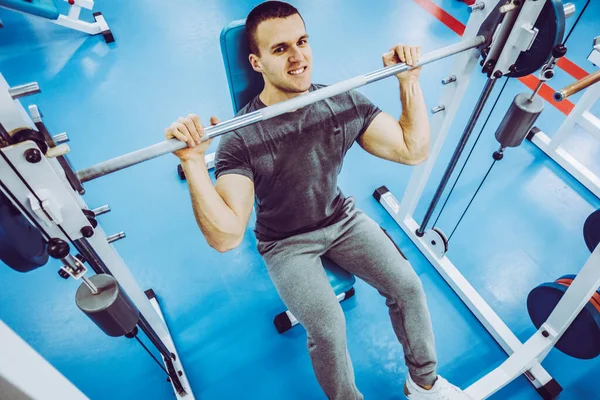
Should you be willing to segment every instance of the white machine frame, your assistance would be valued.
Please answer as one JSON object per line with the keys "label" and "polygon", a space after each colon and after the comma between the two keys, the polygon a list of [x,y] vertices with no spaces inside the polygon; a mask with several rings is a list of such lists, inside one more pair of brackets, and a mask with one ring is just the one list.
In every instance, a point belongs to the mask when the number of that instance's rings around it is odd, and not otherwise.
{"label": "white machine frame", "polygon": [[[59,238],[69,243],[78,240],[86,240],[119,283],[170,353],[176,355],[172,361],[175,370],[180,373],[179,379],[185,391],[183,395],[174,390],[177,399],[193,400],[194,396],[175,346],[156,301],[147,297],[116,250],[110,243],[115,240],[109,239],[99,224],[94,230],[94,235],[85,239],[80,228],[91,225],[81,209],[91,210],[77,191],[73,190],[67,178],[64,168],[57,158],[69,150],[67,145],[63,144],[53,148],[54,153],[49,152],[36,163],[28,162],[23,155],[30,149],[40,151],[38,145],[31,140],[15,144],[0,149],[4,156],[0,158],[1,183],[0,189],[27,218],[33,226],[38,226],[52,238]],[[36,127],[18,100],[10,97],[11,89],[0,73],[0,120],[4,129],[9,132],[17,127]],[[16,171],[8,164],[6,159],[15,167]],[[35,105],[32,110],[38,111]],[[40,118],[37,114],[34,119]],[[71,247],[72,252],[77,251]]]}
{"label": "white machine frame", "polygon": [[[554,311],[543,325],[524,345],[469,282],[447,256],[438,234],[430,229],[420,238],[416,233],[420,226],[413,216],[447,136],[448,131],[461,104],[471,77],[475,71],[479,55],[475,49],[456,56],[450,75],[456,77],[443,87],[437,109],[443,106],[442,110],[434,113],[431,120],[431,138],[430,155],[427,161],[415,168],[401,201],[386,189],[378,192],[379,201],[403,230],[490,334],[509,356],[500,366],[466,389],[466,393],[474,399],[486,399],[521,375],[525,375],[538,391],[543,392],[557,385],[555,381],[540,364],[573,320],[579,313],[600,285],[600,246],[596,249]],[[476,35],[480,25],[486,16],[486,12],[473,12],[468,22],[463,38],[467,39]],[[494,6],[495,1],[484,0],[485,6],[484,11]],[[513,29],[514,40],[521,40]],[[507,47],[511,45],[509,36]],[[503,69],[502,65],[494,69]],[[438,240],[432,240],[436,236]]]}
{"label": "white machine frame", "polygon": [[[485,301],[440,249],[440,243],[429,239],[434,233],[427,231],[421,238],[415,233],[419,227],[413,216],[430,176],[448,132],[461,103],[479,58],[479,50],[471,49],[456,55],[451,74],[456,78],[446,80],[436,112],[432,118],[432,140],[430,157],[426,162],[415,168],[402,200],[398,201],[390,192],[380,193],[380,202],[509,356],[504,363],[465,390],[474,399],[486,399],[523,373],[540,392],[552,390],[557,384],[543,368],[540,363],[584,306],[600,284],[600,247],[596,249],[549,318],[524,345]],[[89,224],[81,208],[89,209],[78,192],[72,189],[64,169],[57,158],[69,151],[66,145],[57,146],[38,161],[27,161],[23,154],[39,151],[37,144],[31,140],[1,148],[0,167],[2,182],[0,188],[33,224],[43,229],[48,235],[70,242],[85,240],[110,268],[112,273],[171,352],[177,354],[171,337],[156,303],[150,302],[99,226],[91,237],[84,238],[81,229]],[[538,32],[529,22],[536,20],[545,1],[526,1],[517,18],[512,17],[515,28],[509,32],[504,28],[496,33],[506,45],[494,43],[489,54],[502,55],[493,71],[506,72],[521,50],[526,49]],[[3,94],[11,92],[4,80],[0,79],[0,120],[6,130],[34,125],[18,101],[11,98],[6,108],[3,102]],[[464,39],[474,39],[483,21],[496,4],[496,0],[482,0],[471,15],[464,35]],[[193,395],[178,356],[175,361],[177,370],[182,371],[181,379],[187,393],[185,399],[192,399]],[[275,108],[266,108],[273,114]],[[10,167],[4,157],[16,168]],[[281,104],[276,110],[283,112]],[[70,389],[65,382],[65,392]],[[506,53],[498,46],[507,48]]]}
{"label": "white machine frame", "polygon": [[[78,19],[82,8],[92,10],[94,6],[94,0],[74,0],[74,3],[70,7],[67,15],[60,15],[58,19],[51,22],[65,27],[83,32],[92,35],[94,35],[109,31],[109,27],[104,18],[101,14],[95,13],[94,17],[97,22],[91,23]],[[63,0],[67,2],[69,0]]]}
{"label": "white machine frame", "polygon": [[[94,13],[95,22],[91,23],[79,19],[80,13],[82,8],[92,10],[94,6],[94,0],[72,0],[73,5],[69,0],[63,0],[71,5],[67,14],[68,15],[60,14],[58,18],[54,20],[6,7],[7,9],[46,20],[58,25],[82,32],[91,35],[103,34],[108,43],[115,41],[109,27],[103,15],[99,12]],[[0,27],[2,27],[1,22]]]}
{"label": "white machine frame", "polygon": [[0,319],[0,355],[0,393],[3,399],[25,399],[48,400],[62,399],[69,400],[87,400],[88,398],[75,386],[4,323]]}
{"label": "white machine frame", "polygon": [[[576,179],[591,192],[600,199],[600,177],[590,170],[573,155],[561,146],[567,138],[572,134],[575,125],[579,125],[600,142],[600,119],[589,111],[600,98],[600,83],[596,83],[586,89],[585,92],[552,138],[548,136],[540,130],[536,129],[531,132],[531,142],[533,143]],[[595,45],[587,59],[600,67],[600,37],[597,37],[594,43]]]}

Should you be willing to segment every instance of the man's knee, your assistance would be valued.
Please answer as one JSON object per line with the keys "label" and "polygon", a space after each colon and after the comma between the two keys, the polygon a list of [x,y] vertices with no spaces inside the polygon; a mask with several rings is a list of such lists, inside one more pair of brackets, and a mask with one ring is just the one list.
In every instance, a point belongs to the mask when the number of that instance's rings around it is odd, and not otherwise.
{"label": "man's knee", "polygon": [[335,348],[341,345],[345,346],[346,328],[345,318],[340,306],[339,309],[332,312],[332,311],[319,315],[315,315],[305,327],[308,337],[308,341],[309,347],[313,346]]}
{"label": "man's knee", "polygon": [[404,299],[414,299],[424,295],[424,289],[421,281],[408,262],[406,262],[407,265],[403,268],[406,272],[403,273],[391,282],[392,288],[390,291],[390,295],[397,300]]}

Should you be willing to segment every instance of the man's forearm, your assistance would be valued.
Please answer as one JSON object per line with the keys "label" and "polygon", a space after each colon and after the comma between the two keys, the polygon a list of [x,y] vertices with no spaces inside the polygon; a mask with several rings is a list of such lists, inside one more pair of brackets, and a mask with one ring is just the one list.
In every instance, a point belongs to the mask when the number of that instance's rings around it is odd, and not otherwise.
{"label": "man's forearm", "polygon": [[402,106],[402,114],[399,122],[404,135],[404,140],[408,151],[412,158],[421,161],[425,159],[428,155],[429,150],[430,130],[429,120],[425,102],[421,87],[417,79],[410,78],[400,82],[400,98]]}
{"label": "man's forearm", "polygon": [[188,184],[190,192],[194,214],[198,225],[206,238],[208,243],[214,248],[220,251],[225,251],[235,246],[241,237],[240,224],[235,214],[218,193],[213,184],[210,178],[204,159],[182,160],[182,165]]}

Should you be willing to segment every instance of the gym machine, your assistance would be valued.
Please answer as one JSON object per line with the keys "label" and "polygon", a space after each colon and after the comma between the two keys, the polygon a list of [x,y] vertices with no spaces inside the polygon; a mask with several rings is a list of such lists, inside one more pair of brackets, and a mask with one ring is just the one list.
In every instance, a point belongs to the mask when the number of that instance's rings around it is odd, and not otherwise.
{"label": "gym machine", "polygon": [[[108,25],[101,12],[94,12],[93,17],[95,21],[92,23],[79,19],[80,13],[82,8],[92,10],[94,6],[94,0],[63,0],[69,4],[69,12],[65,15],[60,13],[55,1],[58,0],[0,0],[0,7],[8,9],[47,20],[61,26],[65,27],[92,35],[102,34],[106,43],[111,43],[115,41],[114,37]],[[0,28],[3,27],[1,20],[0,22]]]}
{"label": "gym machine", "polygon": [[[569,356],[581,359],[591,359],[600,355],[600,289],[590,294],[589,301],[584,303],[581,312],[576,315],[571,312],[569,306],[569,301],[574,304],[582,299],[577,297],[578,291],[589,292],[589,283],[586,283],[586,279],[598,279],[590,269],[599,267],[599,259],[596,255],[596,263],[589,261],[577,275],[565,275],[554,282],[541,284],[532,290],[528,296],[527,303],[528,311],[535,326],[539,329],[548,320],[547,326],[559,327],[567,321],[571,321],[563,336],[556,342],[555,347]],[[594,253],[600,242],[600,210],[596,210],[586,220],[583,226],[583,234],[586,245],[590,251]],[[568,299],[559,309],[558,305],[572,286],[576,286],[571,290]],[[554,319],[550,321],[551,313]]]}
{"label": "gym machine", "polygon": [[[3,79],[0,83],[0,190],[12,212],[12,219],[0,221],[4,226],[18,219],[28,243],[6,241],[0,258],[12,268],[24,272],[43,266],[49,257],[59,258],[64,264],[61,274],[84,280],[75,297],[80,309],[108,335],[136,336],[138,326],[160,351],[176,395],[180,398],[193,396],[171,338],[158,308],[153,308],[145,294],[139,287],[128,269],[112,246],[95,218],[101,213],[90,209],[82,198],[85,182],[184,148],[186,144],[177,140],[165,141],[78,171],[73,169],[67,159],[68,146],[49,134],[35,106],[30,107],[28,116]],[[503,77],[520,77],[541,69],[543,77],[549,76],[557,58],[565,54],[561,41],[564,31],[565,9],[560,0],[482,1],[474,3],[463,41],[423,55],[418,67],[456,54],[452,75],[445,79],[439,105],[432,119],[432,148],[429,160],[415,169],[402,203],[398,202],[389,191],[378,190],[375,195],[388,211],[510,356],[506,362],[466,390],[473,399],[485,399],[522,374],[526,375],[545,398],[555,398],[561,388],[541,366],[540,362],[573,320],[562,315],[575,316],[588,301],[600,282],[600,272],[591,268],[600,259],[600,250],[596,250],[557,306],[563,310],[557,326],[554,312],[529,342],[522,344],[445,256],[447,242],[439,229],[425,230],[431,212],[419,226],[412,216],[479,59],[488,79],[449,168],[453,169],[496,81]],[[206,128],[206,140],[251,124],[278,116],[307,105],[411,69],[405,63],[383,68]],[[496,136],[502,144],[494,157],[501,160],[505,148],[517,146],[524,138],[541,111],[540,103],[535,94],[517,97]],[[88,279],[86,262],[96,274]],[[432,203],[434,209],[443,188]],[[580,278],[584,270],[590,272],[584,279]]]}
{"label": "gym machine", "polygon": [[[0,363],[0,394],[4,400],[27,399],[66,399],[73,400],[88,399],[84,394],[32,348],[3,322],[0,320],[0,352],[2,356]],[[35,379],[35,386],[30,383],[30,379]]]}
{"label": "gym machine", "polygon": [[[552,138],[548,136],[538,128],[534,127],[527,138],[544,152],[596,196],[600,199],[600,177],[590,170],[579,160],[562,146],[562,145],[574,131],[576,125],[578,125],[598,140],[600,140],[600,119],[589,111],[600,98],[600,69],[558,91],[554,95],[555,101],[561,101],[574,94],[586,90]],[[600,35],[594,39],[592,50],[587,59],[597,66],[600,66]]]}
{"label": "gym machine", "polygon": [[[496,341],[509,356],[501,365],[466,389],[466,393],[475,399],[487,398],[522,374],[532,383],[543,399],[555,399],[563,389],[540,364],[565,333],[600,285],[600,247],[595,248],[590,258],[561,297],[555,296],[552,302],[546,302],[547,296],[532,296],[529,308],[538,330],[526,343],[521,342],[446,255],[448,251],[448,238],[438,227],[426,228],[468,141],[496,81],[503,77],[511,78],[524,76],[539,70],[539,83],[534,93],[521,93],[516,96],[495,133],[500,146],[493,154],[493,163],[485,176],[485,180],[494,164],[502,159],[506,148],[519,146],[527,136],[543,109],[543,102],[536,94],[545,80],[552,78],[554,65],[566,52],[563,40],[565,21],[570,5],[563,5],[559,0],[499,3],[495,6],[493,1],[479,1],[471,6],[471,16],[463,36],[466,40],[488,29],[494,33],[492,43],[482,46],[481,70],[488,78],[471,116],[431,201],[423,219],[419,224],[413,216],[463,98],[470,78],[476,69],[478,53],[464,53],[456,58],[450,75],[442,81],[443,87],[439,105],[432,110],[432,140],[429,160],[415,168],[403,197],[400,201],[384,186],[377,189],[373,195],[394,219]],[[592,333],[600,336],[600,322]],[[503,19],[497,26],[497,18]]]}
{"label": "gym machine", "polygon": [[[61,260],[60,277],[83,281],[75,295],[76,304],[103,332],[112,337],[124,336],[138,339],[139,329],[143,332],[162,356],[163,366],[155,359],[168,376],[177,399],[193,399],[194,395],[152,288],[143,292],[111,243],[124,237],[123,231],[107,237],[96,219],[111,209],[106,205],[92,210],[85,202],[82,196],[85,192],[67,157],[69,151],[67,134],[51,135],[43,122],[39,108],[33,104],[26,113],[18,98],[40,92],[37,82],[11,88],[0,74],[0,259],[14,270],[25,273],[45,265],[50,257]],[[0,364],[14,362],[2,356]],[[96,274],[89,277],[88,268]]]}

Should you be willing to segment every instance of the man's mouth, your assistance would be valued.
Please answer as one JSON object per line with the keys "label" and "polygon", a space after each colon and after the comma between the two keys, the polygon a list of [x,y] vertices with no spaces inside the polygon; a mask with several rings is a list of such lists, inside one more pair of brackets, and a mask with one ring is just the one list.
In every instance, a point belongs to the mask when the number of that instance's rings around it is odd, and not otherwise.
{"label": "man's mouth", "polygon": [[303,68],[300,68],[288,71],[288,74],[296,76],[303,74],[306,71],[306,67],[301,67]]}

